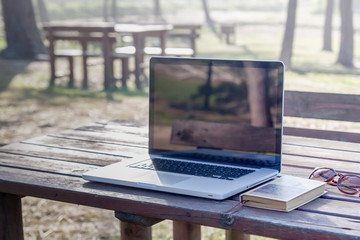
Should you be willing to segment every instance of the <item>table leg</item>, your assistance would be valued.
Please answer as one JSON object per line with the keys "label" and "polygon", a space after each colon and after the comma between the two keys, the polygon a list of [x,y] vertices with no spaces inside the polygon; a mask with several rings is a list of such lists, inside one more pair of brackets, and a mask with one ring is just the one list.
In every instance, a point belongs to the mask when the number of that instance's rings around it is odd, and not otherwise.
{"label": "table leg", "polygon": [[87,62],[87,51],[88,53],[87,45],[87,41],[81,41],[82,48],[83,54],[82,58],[83,72],[83,78],[82,87],[83,89],[87,89],[88,87],[88,79]]}
{"label": "table leg", "polygon": [[161,32],[160,35],[160,39],[161,55],[164,56],[165,56],[166,43],[167,33],[165,32]]}
{"label": "table leg", "polygon": [[24,238],[23,229],[22,214],[21,201],[21,197],[17,195],[8,194],[0,193],[0,239],[13,240],[23,240]]}
{"label": "table leg", "polygon": [[49,87],[51,87],[55,85],[55,80],[56,76],[55,69],[55,52],[54,54],[55,49],[53,36],[51,30],[49,33],[49,54],[50,70],[50,74],[51,72]]}
{"label": "table leg", "polygon": [[114,87],[114,84],[112,79],[111,72],[110,64],[112,64],[112,62],[110,58],[110,50],[111,46],[109,35],[109,33],[106,29],[103,33],[103,48],[104,66],[104,86],[105,90],[108,90]]}
{"label": "table leg", "polygon": [[197,224],[192,224],[184,222],[174,221],[173,222],[173,239],[176,240],[185,240],[189,239],[194,240],[200,240],[201,238],[201,226]]}
{"label": "table leg", "polygon": [[152,236],[152,234],[151,227],[147,227],[132,223],[120,221],[121,233],[121,240],[151,240]]}
{"label": "table leg", "polygon": [[226,240],[250,240],[250,235],[245,233],[233,231],[227,230],[226,233]]}
{"label": "table leg", "polygon": [[120,223],[121,233],[121,240],[151,240],[152,236],[151,226],[161,221],[163,221],[162,219],[152,218],[142,216],[133,214],[123,213],[119,212],[115,212],[115,217],[121,221]]}
{"label": "table leg", "polygon": [[141,89],[142,88],[140,78],[141,75],[143,70],[141,65],[143,64],[144,58],[144,52],[145,42],[144,35],[140,33],[134,33],[133,36],[134,45],[136,50],[135,55],[135,81],[137,89]]}

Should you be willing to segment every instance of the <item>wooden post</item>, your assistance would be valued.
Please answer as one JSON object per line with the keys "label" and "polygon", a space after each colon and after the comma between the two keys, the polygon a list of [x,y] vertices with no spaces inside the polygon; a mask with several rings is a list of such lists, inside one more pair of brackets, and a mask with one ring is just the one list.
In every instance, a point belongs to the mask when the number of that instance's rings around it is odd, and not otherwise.
{"label": "wooden post", "polygon": [[151,227],[147,227],[132,223],[120,221],[121,233],[121,240],[151,240],[152,236],[152,234]]}
{"label": "wooden post", "polygon": [[161,221],[163,221],[163,219],[151,218],[138,215],[119,212],[115,212],[115,217],[119,219],[121,222],[120,221],[121,235],[121,240],[151,240],[152,236],[151,226]]}
{"label": "wooden post", "polygon": [[81,43],[83,53],[82,57],[83,73],[83,77],[82,88],[84,89],[88,89],[88,79],[87,62],[87,58],[88,58],[87,54],[88,54],[87,42],[84,38],[80,43]]}
{"label": "wooden post", "polygon": [[51,76],[49,86],[51,87],[55,85],[56,72],[55,67],[55,52],[54,54],[55,48],[55,42],[53,32],[53,31],[50,26],[48,29],[49,51],[50,68]]}
{"label": "wooden post", "polygon": [[0,239],[13,240],[24,240],[23,231],[22,214],[21,201],[21,197],[17,195],[8,194],[0,193]]}
{"label": "wooden post", "polygon": [[73,88],[74,86],[74,60],[73,56],[69,56],[67,57],[68,59],[69,68],[70,72],[69,77],[68,88]]}
{"label": "wooden post", "polygon": [[144,56],[144,51],[145,41],[144,37],[142,33],[133,33],[133,40],[136,51],[135,56],[135,81],[137,89],[142,89],[142,86],[140,78],[141,74],[143,70],[142,70],[141,66],[143,62]]}
{"label": "wooden post", "polygon": [[129,72],[129,60],[128,58],[124,58],[120,61],[122,61],[122,80],[121,78],[122,84],[122,88],[125,89],[127,88],[127,81],[129,78],[130,73]]}
{"label": "wooden post", "polygon": [[200,240],[201,238],[201,226],[197,224],[190,224],[185,222],[173,221],[173,239],[176,240],[185,240],[189,239],[194,240]]}
{"label": "wooden post", "polygon": [[250,240],[250,235],[245,233],[233,231],[227,230],[226,233],[226,240]]}
{"label": "wooden post", "polygon": [[103,32],[103,48],[104,68],[104,88],[105,90],[109,90],[113,88],[114,87],[114,83],[111,74],[111,69],[110,64],[112,64],[110,57],[110,47],[109,30],[107,29],[106,28]]}
{"label": "wooden post", "polygon": [[197,37],[196,29],[194,28],[192,28],[191,31],[190,35],[191,34],[190,40],[191,48],[193,49],[193,53],[192,57],[195,57],[197,53],[196,52],[196,35]]}

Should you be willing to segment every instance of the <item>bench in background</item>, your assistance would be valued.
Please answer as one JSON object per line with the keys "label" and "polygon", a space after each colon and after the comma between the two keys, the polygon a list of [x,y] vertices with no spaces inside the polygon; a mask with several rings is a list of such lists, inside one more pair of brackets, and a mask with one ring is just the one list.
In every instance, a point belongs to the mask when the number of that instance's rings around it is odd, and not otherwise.
{"label": "bench in background", "polygon": [[[104,49],[98,52],[92,51],[89,50],[89,45],[94,43],[96,44],[103,43],[104,39],[104,34],[108,34],[109,45],[113,45],[116,40],[115,34],[111,34],[101,31],[102,29],[87,32],[85,31],[76,30],[76,27],[68,29],[67,28],[44,26],[44,30],[46,31],[46,38],[48,39],[49,43],[50,66],[51,70],[50,86],[55,86],[55,79],[63,76],[57,75],[55,62],[57,58],[67,58],[69,62],[69,80],[68,87],[74,87],[74,57],[82,57],[82,69],[83,75],[82,88],[87,89],[88,87],[88,58],[93,57],[102,57]],[[59,41],[77,42],[80,46],[74,49],[57,49],[55,44]],[[123,78],[128,76],[128,60],[129,56],[123,54],[120,56],[111,56],[114,58],[122,60]],[[113,79],[113,68],[112,65],[108,67]],[[107,85],[115,84],[113,83],[108,83]]]}
{"label": "bench in background", "polygon": [[[201,25],[184,24],[180,25],[173,25],[173,29],[167,33],[167,46],[164,50],[163,54],[161,47],[155,46],[148,46],[144,48],[144,54],[147,55],[158,56],[162,55],[171,56],[195,57],[197,53],[196,48],[196,39],[200,36],[198,32],[201,28]],[[115,49],[116,54],[135,54],[135,47],[130,45],[131,46],[122,46]],[[129,44],[131,41],[127,39],[125,43]],[[130,36],[124,36],[125,40]],[[179,46],[180,45],[187,45],[187,47]],[[169,47],[168,45],[177,45]]]}
{"label": "bench in background", "polygon": [[[285,94],[284,115],[290,117],[295,117],[307,119],[311,118],[314,119],[333,120],[351,122],[360,122],[360,95],[310,92],[286,91]],[[360,142],[360,133],[355,133],[340,131],[315,129],[284,127],[284,135],[298,136],[305,137],[350,142]]]}

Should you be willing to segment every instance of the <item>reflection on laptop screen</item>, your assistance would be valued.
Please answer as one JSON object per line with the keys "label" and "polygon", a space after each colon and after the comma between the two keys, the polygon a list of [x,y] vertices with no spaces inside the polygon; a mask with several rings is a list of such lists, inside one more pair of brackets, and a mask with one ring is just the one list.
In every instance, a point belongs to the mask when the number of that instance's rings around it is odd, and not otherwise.
{"label": "reflection on laptop screen", "polygon": [[189,150],[206,149],[218,153],[227,152],[234,156],[250,157],[261,163],[265,160],[270,160],[269,166],[280,169],[282,118],[283,84],[283,63],[274,61],[249,61],[202,59],[171,58],[153,57],[150,62],[150,106],[149,153],[154,154],[174,152],[185,152]]}

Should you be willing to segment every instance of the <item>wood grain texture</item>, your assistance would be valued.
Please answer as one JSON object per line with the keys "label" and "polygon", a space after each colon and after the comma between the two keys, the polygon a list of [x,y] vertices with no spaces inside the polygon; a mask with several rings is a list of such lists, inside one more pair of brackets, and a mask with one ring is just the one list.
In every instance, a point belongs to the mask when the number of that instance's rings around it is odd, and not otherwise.
{"label": "wood grain texture", "polygon": [[152,238],[152,234],[151,227],[147,227],[127,222],[120,221],[121,236],[121,240],[151,240]]}
{"label": "wood grain texture", "polygon": [[284,115],[287,116],[322,119],[335,120],[345,121],[360,122],[360,95],[340,94],[326,93],[306,92],[290,91],[286,91],[284,97]]}
{"label": "wood grain texture", "polygon": [[340,141],[351,142],[359,143],[360,141],[360,134],[358,133],[345,132],[335,131],[320,130],[312,129],[298,128],[288,127],[284,127],[284,135],[297,136],[309,138],[324,139]]}
{"label": "wood grain texture", "polygon": [[12,144],[0,149],[0,152],[10,154],[17,155],[21,158],[26,162],[27,160],[27,156],[31,157],[35,157],[42,158],[45,160],[57,160],[65,162],[75,162],[87,164],[92,165],[102,166],[121,161],[127,158],[123,157],[114,155],[104,154],[100,152],[96,152],[82,151],[78,149],[67,149],[47,146],[28,144],[20,143]]}
{"label": "wood grain texture", "polygon": [[227,230],[226,233],[226,240],[250,240],[251,238],[252,237],[248,234],[240,232],[232,231]]}
{"label": "wood grain texture", "polygon": [[177,221],[173,221],[173,239],[176,240],[185,240],[189,239],[196,240],[200,240],[201,238],[201,225],[197,224],[191,224],[184,222]]}
{"label": "wood grain texture", "polygon": [[95,153],[126,158],[130,158],[138,155],[147,153],[147,149],[139,147],[130,146],[126,144],[108,143],[104,143],[100,141],[88,141],[73,139],[66,139],[48,136],[44,136],[42,137],[38,137],[27,140],[21,143],[27,144],[50,147],[67,150],[72,150],[84,152]]}

